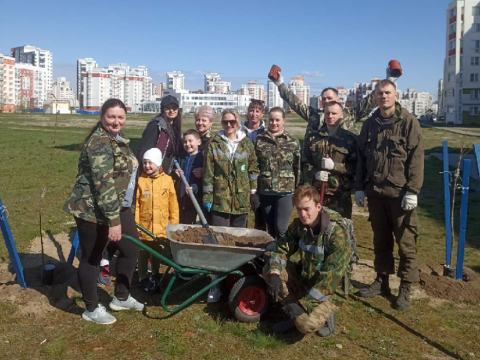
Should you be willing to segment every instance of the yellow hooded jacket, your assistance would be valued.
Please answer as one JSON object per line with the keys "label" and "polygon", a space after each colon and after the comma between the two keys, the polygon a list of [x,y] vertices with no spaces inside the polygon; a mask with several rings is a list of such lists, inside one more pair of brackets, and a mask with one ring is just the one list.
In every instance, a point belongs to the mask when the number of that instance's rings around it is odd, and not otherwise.
{"label": "yellow hooded jacket", "polygon": [[[142,226],[160,238],[166,238],[166,226],[169,224],[179,224],[179,210],[177,198],[172,178],[162,171],[153,177],[148,176],[144,173],[138,178],[138,186],[136,196],[136,204],[135,221]],[[154,240],[146,234],[140,231],[139,236],[141,240]]]}

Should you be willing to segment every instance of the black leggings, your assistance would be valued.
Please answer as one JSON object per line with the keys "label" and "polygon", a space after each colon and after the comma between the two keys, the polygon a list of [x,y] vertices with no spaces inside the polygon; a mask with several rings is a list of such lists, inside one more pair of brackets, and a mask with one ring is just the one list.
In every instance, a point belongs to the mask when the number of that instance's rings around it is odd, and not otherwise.
{"label": "black leggings", "polygon": [[[117,242],[108,242],[108,235],[109,227],[105,224],[101,225],[83,220],[75,217],[79,238],[79,243],[81,251],[80,262],[77,273],[78,280],[87,311],[94,311],[98,305],[97,282],[99,271],[99,267],[103,251],[108,244],[109,252],[118,250],[119,252],[116,263],[116,268],[115,295],[118,299],[123,300],[127,299],[129,295],[130,285],[135,268],[140,248],[128,240],[124,238]],[[130,208],[123,208],[120,214],[120,218],[122,227],[122,233],[138,239],[138,235],[133,215]]]}

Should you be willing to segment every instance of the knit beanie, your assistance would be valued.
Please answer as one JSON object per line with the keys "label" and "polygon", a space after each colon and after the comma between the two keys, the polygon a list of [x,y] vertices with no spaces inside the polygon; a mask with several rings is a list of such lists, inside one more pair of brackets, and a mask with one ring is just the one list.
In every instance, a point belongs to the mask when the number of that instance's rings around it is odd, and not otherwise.
{"label": "knit beanie", "polygon": [[162,156],[162,152],[157,148],[152,148],[145,152],[145,153],[143,157],[144,160],[149,160],[159,167],[163,166],[162,165],[163,158]]}

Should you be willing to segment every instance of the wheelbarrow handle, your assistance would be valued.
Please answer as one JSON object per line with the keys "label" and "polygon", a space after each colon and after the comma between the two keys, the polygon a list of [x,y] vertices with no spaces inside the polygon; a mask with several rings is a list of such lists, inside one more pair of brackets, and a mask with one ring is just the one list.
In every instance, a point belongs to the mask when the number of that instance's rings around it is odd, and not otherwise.
{"label": "wheelbarrow handle", "polygon": [[[202,225],[209,230],[209,227],[205,217],[196,199],[192,190],[191,189],[187,189],[188,194],[200,218]],[[180,176],[186,188],[189,188],[190,186],[184,175],[183,171],[180,166],[177,160],[174,160],[174,164],[177,169],[180,170]]]}

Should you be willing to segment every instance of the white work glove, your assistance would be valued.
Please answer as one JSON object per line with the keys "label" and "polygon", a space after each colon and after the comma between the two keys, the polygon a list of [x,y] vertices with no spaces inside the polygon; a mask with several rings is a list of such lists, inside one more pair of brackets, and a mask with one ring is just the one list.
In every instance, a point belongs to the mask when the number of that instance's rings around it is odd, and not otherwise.
{"label": "white work glove", "polygon": [[318,171],[315,175],[315,179],[322,182],[327,182],[328,180],[329,173],[326,171]]}
{"label": "white work glove", "polygon": [[278,72],[278,79],[276,80],[272,80],[277,87],[281,85],[284,81],[284,79],[282,75],[281,76],[281,72]]}
{"label": "white work glove", "polygon": [[356,191],[355,194],[355,202],[358,207],[364,207],[365,202],[365,198],[364,191]]}
{"label": "white work glove", "polygon": [[410,211],[416,208],[417,206],[417,195],[410,192],[407,192],[403,198],[401,204],[401,206],[404,210],[409,211]]}
{"label": "white work glove", "polygon": [[321,161],[321,165],[322,169],[329,170],[335,169],[334,168],[334,162],[331,158],[327,158],[323,157]]}

